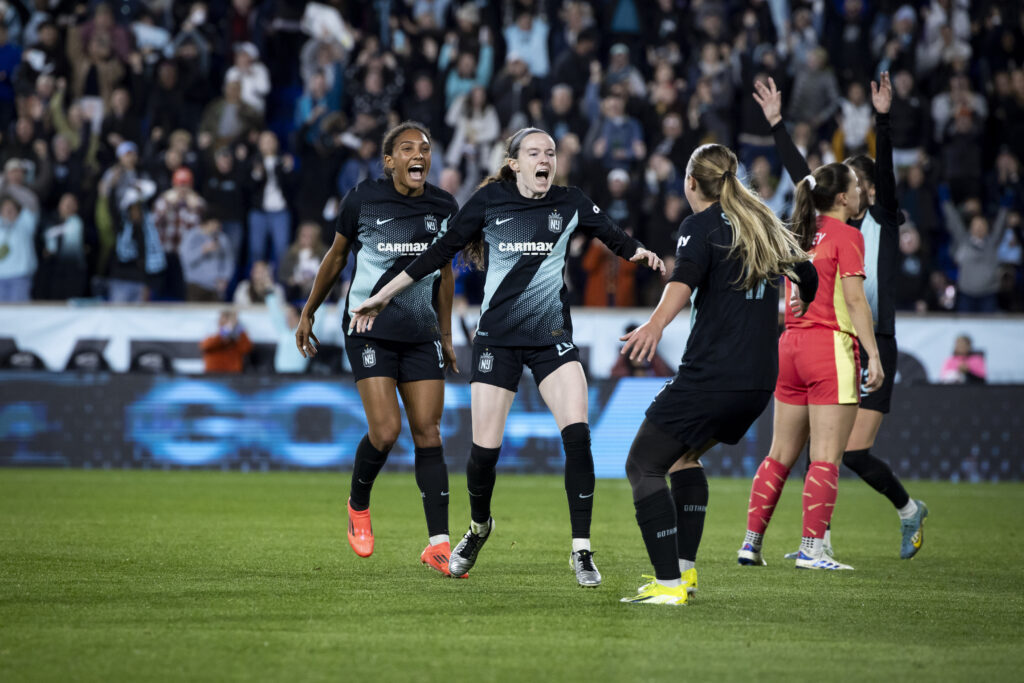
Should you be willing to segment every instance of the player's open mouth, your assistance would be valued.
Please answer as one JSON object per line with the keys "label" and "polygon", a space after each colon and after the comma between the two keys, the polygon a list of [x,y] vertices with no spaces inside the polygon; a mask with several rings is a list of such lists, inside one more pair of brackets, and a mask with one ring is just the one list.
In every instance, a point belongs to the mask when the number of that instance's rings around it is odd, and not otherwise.
{"label": "player's open mouth", "polygon": [[422,164],[413,164],[408,167],[408,174],[410,179],[416,181],[420,181],[424,179],[425,171],[425,166]]}
{"label": "player's open mouth", "polygon": [[541,180],[545,181],[549,179],[550,170],[542,168],[537,170],[535,176],[537,180]]}

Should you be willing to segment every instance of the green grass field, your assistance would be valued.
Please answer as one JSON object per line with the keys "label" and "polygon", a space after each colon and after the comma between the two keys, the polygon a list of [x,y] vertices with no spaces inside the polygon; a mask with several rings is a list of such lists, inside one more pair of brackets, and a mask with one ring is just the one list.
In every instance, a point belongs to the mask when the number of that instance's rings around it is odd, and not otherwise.
{"label": "green grass field", "polygon": [[[599,481],[593,542],[605,584],[597,590],[578,589],[568,565],[568,520],[561,477],[499,476],[494,506],[497,529],[468,580],[447,580],[418,563],[426,539],[420,500],[411,475],[383,474],[372,499],[377,550],[371,559],[358,559],[347,547],[343,514],[348,475],[0,470],[0,681],[325,680],[339,681],[636,680],[1019,680],[1023,663],[1024,486],[914,483],[910,491],[931,506],[924,550],[911,562],[898,560],[898,521],[890,504],[857,480],[842,481],[834,529],[838,557],[858,570],[838,575],[796,571],[780,556],[799,542],[799,483],[791,480],[767,539],[768,568],[739,568],[733,560],[744,529],[748,481],[712,480],[708,522],[699,559],[700,592],[687,608],[622,605],[617,599],[635,591],[648,567],[625,481]],[[469,518],[463,479],[453,476],[452,532],[457,540]]]}

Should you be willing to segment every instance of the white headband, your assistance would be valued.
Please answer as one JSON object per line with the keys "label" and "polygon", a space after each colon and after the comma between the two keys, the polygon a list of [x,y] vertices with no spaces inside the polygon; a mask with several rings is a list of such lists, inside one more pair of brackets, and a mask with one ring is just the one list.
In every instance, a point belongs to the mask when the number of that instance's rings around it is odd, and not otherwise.
{"label": "white headband", "polygon": [[812,191],[816,188],[816,181],[812,174],[808,174],[802,179],[807,181]]}

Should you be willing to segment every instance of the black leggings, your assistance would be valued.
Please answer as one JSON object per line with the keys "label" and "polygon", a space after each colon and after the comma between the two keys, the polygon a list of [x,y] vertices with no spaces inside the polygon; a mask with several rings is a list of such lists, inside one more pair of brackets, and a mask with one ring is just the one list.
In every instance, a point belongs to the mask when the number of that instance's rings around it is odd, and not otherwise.
{"label": "black leggings", "polygon": [[662,430],[645,418],[634,439],[626,463],[626,473],[632,488],[634,503],[662,489],[668,488],[665,479],[670,468],[678,459],[692,449]]}

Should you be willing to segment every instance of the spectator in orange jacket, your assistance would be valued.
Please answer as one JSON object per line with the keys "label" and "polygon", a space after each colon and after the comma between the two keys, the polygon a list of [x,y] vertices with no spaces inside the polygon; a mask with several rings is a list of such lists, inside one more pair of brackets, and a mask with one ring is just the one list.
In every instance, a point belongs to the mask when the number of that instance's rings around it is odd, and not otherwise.
{"label": "spectator in orange jacket", "polygon": [[228,309],[221,312],[219,319],[219,332],[203,340],[199,345],[202,352],[205,365],[205,371],[209,373],[242,373],[245,357],[253,350],[253,345],[243,328],[239,324],[236,311]]}

